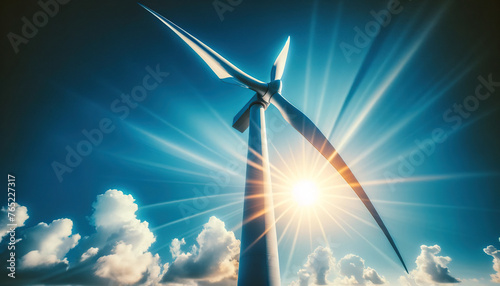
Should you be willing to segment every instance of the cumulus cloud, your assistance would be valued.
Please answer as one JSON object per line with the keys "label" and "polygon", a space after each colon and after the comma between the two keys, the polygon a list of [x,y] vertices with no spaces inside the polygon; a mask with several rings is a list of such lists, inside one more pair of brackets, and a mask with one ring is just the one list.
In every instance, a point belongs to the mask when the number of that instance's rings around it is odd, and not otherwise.
{"label": "cumulus cloud", "polygon": [[68,264],[68,262],[65,257],[69,250],[75,247],[80,239],[81,238],[79,234],[72,234],[72,230],[73,224],[72,220],[66,218],[55,220],[52,223],[48,224],[42,222],[27,231],[26,236],[26,240],[23,244],[23,249],[27,249],[29,251],[21,258],[20,265],[24,268],[31,268],[43,266],[48,266],[61,263]]}
{"label": "cumulus cloud", "polygon": [[385,278],[377,273],[374,269],[369,267],[365,267],[365,261],[360,257],[356,255],[352,254],[348,254],[341,259],[338,264],[339,273],[339,277],[334,281],[338,284],[345,285],[376,285],[385,284],[386,282]]}
{"label": "cumulus cloud", "polygon": [[144,280],[153,281],[156,277],[149,277],[154,274],[159,275],[159,257],[153,255],[147,251],[151,245],[156,240],[154,234],[150,231],[148,222],[137,219],[136,214],[138,207],[133,197],[117,190],[108,190],[105,194],[99,195],[93,205],[94,211],[91,217],[92,221],[96,228],[98,235],[105,238],[109,241],[118,241],[112,249],[110,254],[98,258],[95,268],[95,273],[98,277],[109,279],[120,284],[132,284]]}
{"label": "cumulus cloud", "polygon": [[459,279],[452,276],[447,265],[453,260],[449,257],[445,256],[437,256],[442,251],[439,245],[430,246],[422,245],[420,254],[416,260],[417,267],[415,270],[411,271],[409,277],[400,277],[400,283],[403,285],[435,285],[441,283],[461,283]]}
{"label": "cumulus cloud", "polygon": [[365,267],[363,274],[363,278],[367,281],[369,281],[374,284],[378,285],[386,283],[386,282],[385,278],[379,275],[373,268],[367,267],[366,269]]}
{"label": "cumulus cloud", "polygon": [[488,255],[492,256],[493,258],[493,269],[497,272],[494,274],[490,274],[492,282],[500,283],[500,250],[496,249],[493,245],[490,245],[482,250]]}
{"label": "cumulus cloud", "polygon": [[81,262],[85,261],[86,260],[91,257],[95,256],[98,253],[99,249],[100,248],[94,247],[90,247],[86,252],[82,254],[80,261]]}
{"label": "cumulus cloud", "polygon": [[148,268],[148,266],[152,264],[153,260],[152,254],[148,252],[144,253],[137,252],[131,244],[126,244],[120,241],[116,246],[110,255],[100,257],[97,261],[95,274],[100,277],[107,278],[122,284],[132,284],[137,282],[141,279]]}
{"label": "cumulus cloud", "polygon": [[305,265],[306,269],[309,269],[315,279],[315,283],[318,285],[327,285],[326,277],[331,269],[335,262],[330,249],[327,247],[318,246],[308,257],[308,259]]}
{"label": "cumulus cloud", "polygon": [[306,286],[313,282],[317,285],[328,285],[327,277],[330,271],[335,264],[335,260],[332,254],[332,252],[329,247],[318,246],[312,253],[308,255],[308,259],[302,268],[297,272],[298,280],[292,282],[289,286]]}
{"label": "cumulus cloud", "polygon": [[181,253],[181,246],[186,244],[186,243],[183,237],[182,240],[176,238],[172,240],[170,248],[170,251],[172,255],[172,258],[177,258]]}
{"label": "cumulus cloud", "polygon": [[[14,210],[12,213],[15,215],[8,217],[9,209],[3,206],[0,210],[0,243],[4,237],[13,227],[13,229],[24,226],[25,221],[29,218],[27,211],[27,208],[16,203],[14,203]],[[9,224],[18,224],[15,226],[9,226]],[[8,219],[12,217],[14,220],[13,222]]]}
{"label": "cumulus cloud", "polygon": [[226,230],[224,222],[213,216],[212,216],[204,226],[202,230],[196,239],[197,245],[193,245],[188,252],[182,252],[181,247],[185,244],[185,240],[173,239],[170,249],[174,261],[168,267],[162,281],[169,283],[178,283],[184,285],[201,285],[214,284],[223,285],[227,283],[235,283],[237,276],[238,262],[240,247],[240,241],[236,239],[233,232]]}
{"label": "cumulus cloud", "polygon": [[306,269],[302,268],[297,272],[298,278],[298,280],[292,282],[289,286],[308,286],[311,279],[311,276],[310,272]]}
{"label": "cumulus cloud", "polygon": [[112,241],[121,241],[132,246],[134,250],[141,251],[146,251],[156,239],[154,235],[149,229],[149,223],[146,221],[141,222],[136,215],[138,208],[134,198],[130,195],[126,195],[122,191],[116,190],[108,190],[105,194],[98,195],[96,200],[93,204],[94,211],[91,217],[92,222],[96,228],[98,235]]}

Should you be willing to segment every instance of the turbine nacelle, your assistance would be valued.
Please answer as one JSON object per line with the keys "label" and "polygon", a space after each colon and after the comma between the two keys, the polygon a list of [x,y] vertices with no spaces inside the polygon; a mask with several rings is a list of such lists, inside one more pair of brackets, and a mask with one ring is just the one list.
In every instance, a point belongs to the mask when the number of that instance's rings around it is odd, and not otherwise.
{"label": "turbine nacelle", "polygon": [[250,107],[254,104],[261,104],[266,109],[270,105],[272,96],[277,93],[281,93],[282,85],[281,80],[274,80],[268,83],[268,87],[265,93],[261,95],[257,92],[243,107],[237,114],[234,118],[232,127],[241,132],[242,133],[248,128],[249,124]]}
{"label": "turbine nacelle", "polygon": [[272,96],[276,93],[281,93],[282,87],[282,82],[279,78],[278,80],[274,80],[268,83],[268,89],[266,93],[262,96],[262,100],[269,104]]}
{"label": "turbine nacelle", "polygon": [[250,107],[254,104],[260,104],[267,108],[271,102],[272,96],[276,94],[280,94],[282,89],[282,83],[281,78],[283,74],[289,48],[290,38],[289,36],[283,48],[277,58],[271,70],[271,81],[267,84],[267,88],[264,93],[261,89],[261,85],[249,86],[247,87],[257,92],[245,105],[236,115],[233,120],[233,128],[234,128],[243,133],[247,129],[249,125],[249,117],[250,113],[249,111]]}

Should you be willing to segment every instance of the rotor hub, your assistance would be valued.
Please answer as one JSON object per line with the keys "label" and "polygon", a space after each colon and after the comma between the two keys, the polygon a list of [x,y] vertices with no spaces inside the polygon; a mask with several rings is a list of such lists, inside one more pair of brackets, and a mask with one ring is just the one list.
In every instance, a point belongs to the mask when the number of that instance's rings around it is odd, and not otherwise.
{"label": "rotor hub", "polygon": [[265,94],[261,95],[259,93],[259,98],[266,103],[266,108],[268,104],[269,105],[271,97],[276,93],[281,93],[282,85],[282,84],[281,80],[275,80],[268,83],[268,88]]}

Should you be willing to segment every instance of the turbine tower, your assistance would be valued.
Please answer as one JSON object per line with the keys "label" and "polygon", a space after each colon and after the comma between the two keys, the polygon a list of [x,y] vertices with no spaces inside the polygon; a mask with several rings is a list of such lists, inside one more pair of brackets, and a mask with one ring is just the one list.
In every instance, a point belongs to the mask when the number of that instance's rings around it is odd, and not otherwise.
{"label": "turbine tower", "polygon": [[384,223],[362,187],[350,169],[333,146],[313,122],[304,114],[285,99],[281,94],[282,84],[281,80],[286,62],[290,40],[289,36],[271,70],[270,82],[265,83],[246,74],[209,47],[175,24],[146,6],[139,4],[161,21],[193,49],[222,81],[238,85],[255,91],[254,95],[238,113],[233,119],[233,127],[242,133],[249,128],[247,164],[245,194],[238,279],[238,286],[280,286],[280,277],[276,231],[265,125],[265,111],[270,104],[274,105],[279,111],[286,121],[308,140],[327,160],[340,174],[358,196],[382,230],[402,264],[406,272],[408,271],[401,255],[394,241]]}

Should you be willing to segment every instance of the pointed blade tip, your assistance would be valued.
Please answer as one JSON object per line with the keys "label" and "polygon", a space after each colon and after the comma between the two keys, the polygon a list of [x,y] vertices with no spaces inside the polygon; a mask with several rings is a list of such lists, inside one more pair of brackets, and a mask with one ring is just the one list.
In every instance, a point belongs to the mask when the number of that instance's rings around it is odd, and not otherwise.
{"label": "pointed blade tip", "polygon": [[279,54],[273,66],[271,73],[271,80],[280,80],[283,74],[285,66],[289,48],[290,37],[289,35],[285,44]]}

